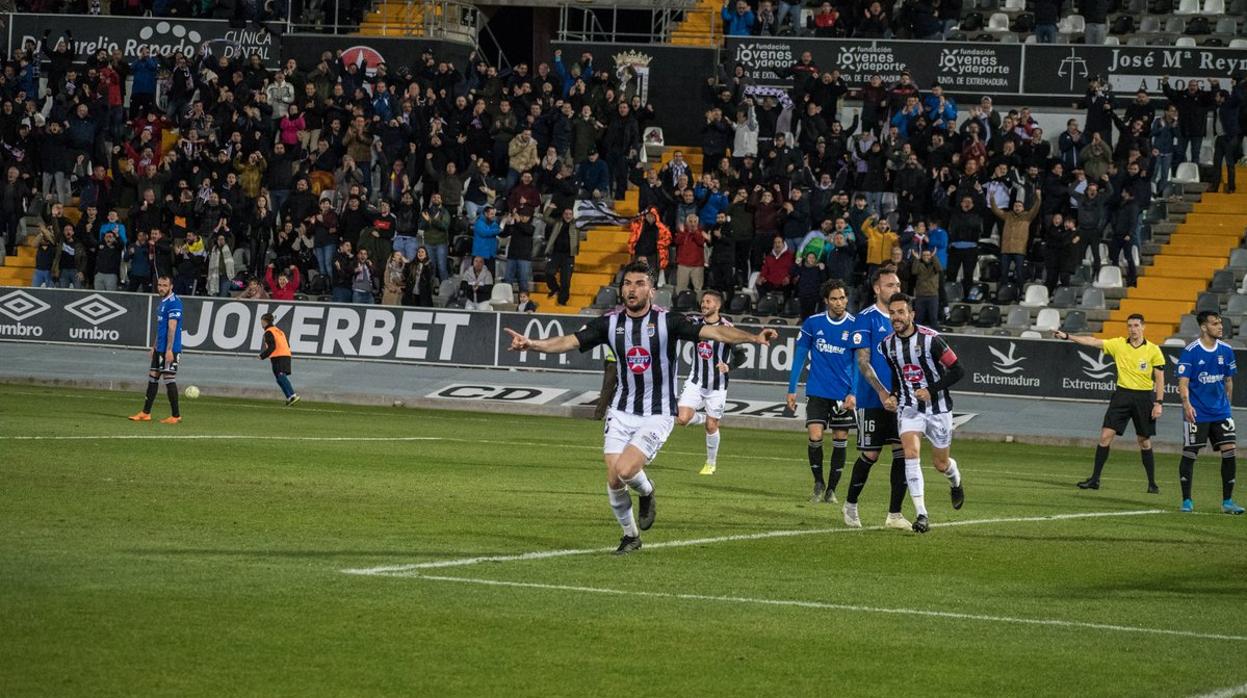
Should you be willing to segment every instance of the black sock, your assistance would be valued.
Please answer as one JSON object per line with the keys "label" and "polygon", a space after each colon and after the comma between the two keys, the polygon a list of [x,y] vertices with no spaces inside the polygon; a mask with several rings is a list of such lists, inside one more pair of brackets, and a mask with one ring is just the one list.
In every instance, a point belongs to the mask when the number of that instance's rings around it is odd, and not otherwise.
{"label": "black sock", "polygon": [[855,462],[852,470],[850,483],[846,499],[849,504],[857,504],[861,491],[868,480],[869,474],[874,462],[859,454]]}
{"label": "black sock", "polygon": [[1223,486],[1223,500],[1227,500],[1232,499],[1236,476],[1236,454],[1235,450],[1232,449],[1222,452],[1222,463],[1221,470]]}
{"label": "black sock", "polygon": [[166,384],[167,395],[170,403],[171,411],[171,415],[174,417],[180,417],[179,406],[179,397],[177,385],[175,381],[171,381]]}
{"label": "black sock", "polygon": [[1101,473],[1108,458],[1110,450],[1110,446],[1103,446],[1097,445],[1095,454],[1094,469],[1091,479],[1097,481],[1100,479]]}
{"label": "black sock", "polygon": [[155,399],[158,393],[159,384],[157,380],[149,378],[149,381],[146,392],[143,413],[150,414],[152,410]]}
{"label": "black sock", "polygon": [[846,460],[847,450],[847,441],[837,440],[833,440],[833,450],[830,461],[830,474],[828,488],[834,491],[837,487],[841,479]]}
{"label": "black sock", "polygon": [[820,485],[824,483],[823,462],[823,449],[821,440],[817,441],[811,440],[808,443],[808,454],[809,464],[813,475],[814,481]]}
{"label": "black sock", "polygon": [[1179,469],[1180,483],[1183,499],[1191,499],[1191,492],[1193,473],[1193,468],[1197,454],[1196,451],[1185,450],[1182,454],[1179,465]]}
{"label": "black sock", "polygon": [[890,481],[891,486],[889,508],[889,513],[901,513],[902,505],[908,489],[908,483],[906,474],[904,453],[896,452],[893,456]]}
{"label": "black sock", "polygon": [[1154,456],[1153,449],[1142,449],[1140,453],[1143,466],[1148,479],[1149,486],[1156,486]]}

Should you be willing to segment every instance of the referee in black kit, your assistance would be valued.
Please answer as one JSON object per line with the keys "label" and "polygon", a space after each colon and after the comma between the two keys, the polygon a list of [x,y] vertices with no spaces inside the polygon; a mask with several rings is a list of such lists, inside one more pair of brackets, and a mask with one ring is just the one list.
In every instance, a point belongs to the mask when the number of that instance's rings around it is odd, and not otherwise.
{"label": "referee in black kit", "polygon": [[1093,473],[1089,478],[1076,484],[1081,489],[1099,489],[1101,472],[1108,458],[1110,447],[1115,437],[1123,434],[1127,425],[1132,422],[1140,449],[1141,460],[1148,479],[1148,493],[1158,495],[1151,438],[1156,432],[1156,421],[1161,416],[1164,393],[1164,375],[1165,359],[1159,347],[1144,338],[1144,317],[1139,314],[1131,314],[1127,321],[1127,337],[1102,340],[1093,337],[1075,336],[1059,330],[1053,334],[1058,339],[1068,339],[1078,344],[1096,349],[1114,359],[1117,373],[1117,386],[1106,412],[1095,457]]}

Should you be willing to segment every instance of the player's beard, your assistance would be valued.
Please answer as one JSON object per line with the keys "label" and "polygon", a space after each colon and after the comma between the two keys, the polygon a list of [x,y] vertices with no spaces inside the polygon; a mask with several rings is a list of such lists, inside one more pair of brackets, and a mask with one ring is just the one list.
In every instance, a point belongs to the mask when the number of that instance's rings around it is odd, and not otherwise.
{"label": "player's beard", "polygon": [[638,313],[646,309],[648,305],[648,299],[643,296],[636,296],[634,297],[625,297],[625,309],[632,313]]}

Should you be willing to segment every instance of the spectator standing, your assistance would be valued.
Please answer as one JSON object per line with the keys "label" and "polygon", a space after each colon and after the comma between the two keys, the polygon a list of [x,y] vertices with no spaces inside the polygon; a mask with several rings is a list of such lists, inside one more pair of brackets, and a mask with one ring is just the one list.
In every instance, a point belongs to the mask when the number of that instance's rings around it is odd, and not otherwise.
{"label": "spectator standing", "polygon": [[496,217],[496,209],[491,205],[486,205],[483,211],[483,215],[479,216],[473,226],[472,256],[482,258],[488,266],[492,267],[497,254],[498,246],[498,239],[502,225],[510,224],[510,215],[504,215],[500,222]]}
{"label": "spectator standing", "polygon": [[1108,176],[1104,175],[1099,182],[1087,182],[1084,190],[1080,194],[1071,186],[1071,198],[1076,202],[1077,216],[1077,233],[1081,252],[1076,256],[1076,260],[1084,259],[1086,250],[1091,250],[1093,271],[1098,275],[1102,262],[1100,248],[1104,228],[1110,224],[1108,209],[1109,199],[1113,192]]}
{"label": "spectator standing", "polygon": [[1241,153],[1241,114],[1245,99],[1244,92],[1247,87],[1247,83],[1240,82],[1232,86],[1231,91],[1219,90],[1215,94],[1216,114],[1213,124],[1215,134],[1211,191],[1217,192],[1221,183],[1223,165],[1226,172],[1226,193],[1234,193],[1236,189],[1236,166]]}
{"label": "spectator standing", "polygon": [[578,253],[579,237],[580,233],[575,222],[574,211],[569,208],[562,210],[560,219],[548,218],[546,222],[545,252],[547,259],[545,275],[549,297],[557,297],[557,304],[563,306],[567,304],[570,292],[570,284],[573,271],[573,260]]}
{"label": "spectator standing", "polygon": [[916,320],[919,324],[930,327],[938,327],[940,318],[940,282],[942,278],[943,268],[931,249],[927,247],[916,253],[916,258],[909,260],[910,271],[913,282],[914,305],[917,316]]}
{"label": "spectator standing", "polygon": [[1036,190],[1034,201],[1029,209],[1025,208],[1023,200],[1019,197],[1014,200],[1009,211],[1002,211],[994,199],[990,200],[991,212],[1004,223],[1001,238],[1001,255],[1002,259],[1001,280],[1012,280],[1019,283],[1024,282],[1024,261],[1028,248],[1031,223],[1037,215],[1040,209],[1041,194]]}
{"label": "spectator standing", "polygon": [[[668,262],[669,248],[673,241],[670,229],[662,222],[656,209],[650,209],[641,216],[633,219],[630,226],[630,235],[628,243],[629,252],[633,260],[643,257],[651,262],[651,267],[658,271],[666,269]],[[657,267],[652,265],[657,260]]]}
{"label": "spectator standing", "polygon": [[678,293],[691,286],[696,293],[700,293],[704,284],[705,250],[709,237],[708,231],[702,230],[697,215],[688,215],[681,224],[675,242],[677,249],[677,274],[674,292]]}
{"label": "spectator standing", "polygon": [[502,231],[502,235],[508,239],[505,281],[517,285],[520,291],[526,292],[530,291],[532,276],[532,260],[535,229],[531,221],[530,209],[520,208],[509,214],[509,222]]}
{"label": "spectator standing", "polygon": [[752,34],[756,23],[756,18],[748,3],[744,0],[725,0],[721,12],[725,27],[725,34],[729,36],[748,36]]}
{"label": "spectator standing", "polygon": [[115,233],[110,231],[104,234],[102,243],[96,250],[94,267],[95,271],[93,287],[97,290],[106,291],[117,291],[120,287],[120,277],[122,257],[125,248]]}
{"label": "spectator standing", "polygon": [[969,292],[978,260],[978,243],[983,234],[983,220],[975,205],[974,198],[968,194],[961,197],[959,205],[950,218],[948,232],[950,242],[948,256],[949,260],[948,281],[957,281],[960,277],[963,295]]}
{"label": "spectator standing", "polygon": [[451,219],[449,211],[444,207],[440,192],[434,192],[431,197],[429,205],[421,214],[421,222],[420,226],[424,234],[424,241],[434,262],[439,281],[444,281],[450,278],[448,263],[449,231]]}
{"label": "spectator standing", "polygon": [[403,297],[407,279],[406,273],[407,269],[407,263],[402,253],[396,250],[389,255],[382,274],[382,305],[398,305]]}
{"label": "spectator standing", "polygon": [[[1213,93],[1209,91],[1200,89],[1198,80],[1193,79],[1187,82],[1185,91],[1178,91],[1171,88],[1168,77],[1161,77],[1161,84],[1164,94],[1178,110],[1178,140],[1174,165],[1189,161],[1198,163],[1203,139],[1206,134],[1206,125],[1208,112],[1215,107]],[[1211,83],[1214,87],[1219,83],[1214,79]]]}
{"label": "spectator standing", "polygon": [[432,307],[434,303],[434,265],[427,249],[423,245],[417,249],[415,257],[407,266],[405,270],[403,304],[419,307]]}
{"label": "spectator standing", "polygon": [[774,292],[782,293],[786,299],[792,296],[792,272],[795,265],[795,253],[789,248],[782,235],[774,235],[771,250],[764,256],[759,277],[756,288],[762,294]]}

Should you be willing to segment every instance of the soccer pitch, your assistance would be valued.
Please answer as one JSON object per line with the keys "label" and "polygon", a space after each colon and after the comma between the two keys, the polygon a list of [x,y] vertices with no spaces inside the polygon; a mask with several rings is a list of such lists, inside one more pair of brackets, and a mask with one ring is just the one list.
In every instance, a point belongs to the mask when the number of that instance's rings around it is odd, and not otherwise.
{"label": "soccer pitch", "polygon": [[[1179,515],[1176,455],[1158,455],[1162,495],[1148,495],[1136,452],[1116,449],[1097,493],[1072,486],[1089,471],[1089,451],[1010,444],[954,443],[968,494],[964,510],[952,512],[944,480],[927,465],[927,498],[934,528],[925,536],[880,529],[887,508],[887,465],[877,467],[862,497],[863,531],[845,530],[838,505],[811,504],[804,434],[724,428],[717,475],[697,476],[704,457],[701,428],[678,428],[649,472],[657,488],[658,518],[641,551],[624,557],[609,555],[621,535],[606,500],[599,422],[479,413],[460,413],[219,399],[184,400],[181,426],[127,422],[142,402],[139,394],[0,386],[0,694],[7,695],[492,695],[1189,696],[1247,691],[1247,518],[1221,515],[1219,465],[1206,456],[1196,465],[1195,515]],[[168,414],[162,394],[153,416]]]}

